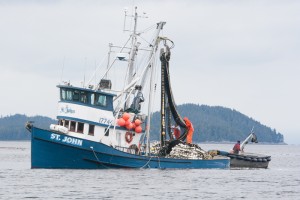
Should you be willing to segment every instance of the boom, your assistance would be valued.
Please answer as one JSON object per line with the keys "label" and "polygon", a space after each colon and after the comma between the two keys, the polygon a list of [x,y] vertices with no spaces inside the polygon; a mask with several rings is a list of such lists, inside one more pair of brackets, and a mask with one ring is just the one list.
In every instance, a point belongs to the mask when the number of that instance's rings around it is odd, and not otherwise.
{"label": "boom", "polygon": [[253,131],[254,128],[252,128],[251,132],[247,138],[243,141],[240,147],[241,151],[244,151],[245,145],[248,144],[248,143],[251,139],[251,142],[253,142],[257,143],[258,141],[256,136]]}

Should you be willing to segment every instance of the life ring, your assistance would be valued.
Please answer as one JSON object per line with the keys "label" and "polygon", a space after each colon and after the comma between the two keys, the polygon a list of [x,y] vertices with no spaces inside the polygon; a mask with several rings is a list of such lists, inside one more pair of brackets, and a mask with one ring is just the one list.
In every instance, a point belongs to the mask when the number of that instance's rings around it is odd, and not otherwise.
{"label": "life ring", "polygon": [[133,134],[132,133],[128,131],[127,133],[126,131],[125,138],[126,142],[129,143],[133,140]]}

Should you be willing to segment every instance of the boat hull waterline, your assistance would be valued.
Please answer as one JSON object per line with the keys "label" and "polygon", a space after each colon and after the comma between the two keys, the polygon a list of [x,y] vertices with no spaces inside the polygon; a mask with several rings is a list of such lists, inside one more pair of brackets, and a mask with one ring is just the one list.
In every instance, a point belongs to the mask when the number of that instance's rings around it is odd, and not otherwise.
{"label": "boat hull waterline", "polygon": [[231,168],[268,168],[269,161],[271,160],[271,156],[256,154],[250,153],[234,154],[230,154],[230,152],[227,156],[231,158],[230,165]]}
{"label": "boat hull waterline", "polygon": [[213,168],[226,169],[230,167],[230,159],[225,158],[204,160],[198,159],[178,159],[153,156],[146,156],[127,153],[101,143],[78,138],[48,130],[32,127],[31,130],[32,139],[31,146],[31,168],[67,169],[98,169],[121,168],[143,168],[176,169],[180,168],[184,169],[188,168],[195,169],[208,169]]}

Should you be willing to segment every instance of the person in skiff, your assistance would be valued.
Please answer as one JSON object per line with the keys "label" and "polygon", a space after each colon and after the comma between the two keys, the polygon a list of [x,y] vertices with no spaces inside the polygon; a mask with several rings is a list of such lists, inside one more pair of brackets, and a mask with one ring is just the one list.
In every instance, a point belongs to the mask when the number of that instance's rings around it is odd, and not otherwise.
{"label": "person in skiff", "polygon": [[187,127],[188,132],[187,134],[186,143],[188,144],[192,144],[192,140],[194,129],[192,124],[190,120],[186,117],[184,117],[184,120]]}
{"label": "person in skiff", "polygon": [[240,141],[236,141],[238,142],[234,145],[233,150],[234,155],[235,154],[239,154],[240,150],[241,152],[240,145]]}
{"label": "person in skiff", "polygon": [[176,141],[180,136],[181,129],[180,128],[178,124],[176,123],[175,122],[175,126],[171,127],[173,128],[173,134]]}

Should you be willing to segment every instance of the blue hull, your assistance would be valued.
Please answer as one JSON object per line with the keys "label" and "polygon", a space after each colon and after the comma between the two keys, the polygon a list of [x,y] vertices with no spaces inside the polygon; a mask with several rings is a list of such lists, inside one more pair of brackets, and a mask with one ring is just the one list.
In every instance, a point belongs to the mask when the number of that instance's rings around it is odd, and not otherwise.
{"label": "blue hull", "polygon": [[55,132],[34,127],[32,127],[31,130],[32,137],[31,138],[31,168],[72,169],[96,169],[119,168],[163,168],[161,169],[169,168],[178,169],[189,168],[193,169],[204,168],[218,168],[222,169],[229,168],[230,164],[230,159],[223,159],[201,160],[164,158],[165,157],[147,156],[137,155],[124,152],[103,144],[87,140],[80,139]]}

